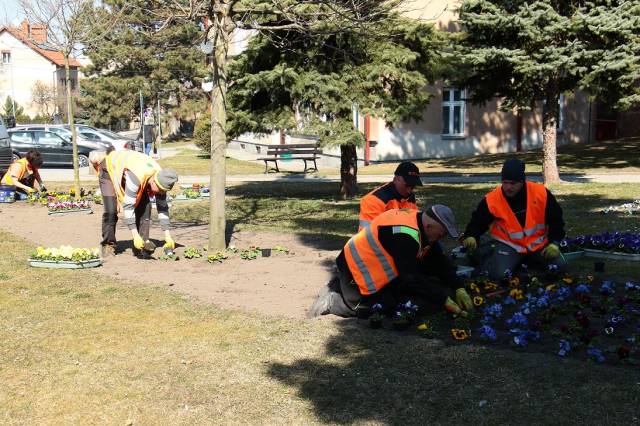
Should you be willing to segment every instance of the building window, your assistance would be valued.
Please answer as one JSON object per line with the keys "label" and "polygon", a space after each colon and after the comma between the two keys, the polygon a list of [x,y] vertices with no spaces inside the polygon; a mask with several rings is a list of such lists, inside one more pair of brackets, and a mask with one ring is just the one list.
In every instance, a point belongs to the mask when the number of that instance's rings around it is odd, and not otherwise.
{"label": "building window", "polygon": [[464,136],[465,109],[464,90],[452,88],[444,88],[443,93],[442,109],[443,127],[442,134],[445,136]]}
{"label": "building window", "polygon": [[11,62],[11,52],[7,51],[2,51],[2,63],[5,64],[10,64]]}

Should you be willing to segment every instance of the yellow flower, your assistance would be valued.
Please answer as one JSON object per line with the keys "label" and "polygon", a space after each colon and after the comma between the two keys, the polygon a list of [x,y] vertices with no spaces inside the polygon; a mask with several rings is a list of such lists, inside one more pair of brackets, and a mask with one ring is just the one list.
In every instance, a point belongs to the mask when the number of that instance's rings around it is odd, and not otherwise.
{"label": "yellow flower", "polygon": [[510,296],[517,300],[521,300],[524,299],[523,291],[518,289],[513,289],[509,292],[509,296]]}
{"label": "yellow flower", "polygon": [[470,289],[474,292],[478,294],[480,294],[480,290],[478,286],[474,283],[471,283],[470,285]]}
{"label": "yellow flower", "polygon": [[419,330],[424,331],[428,329],[429,327],[428,323],[424,323],[423,321],[417,328]]}
{"label": "yellow flower", "polygon": [[518,277],[514,277],[509,280],[509,284],[511,287],[515,287],[519,286],[520,282],[519,278]]}
{"label": "yellow flower", "polygon": [[552,292],[556,290],[556,286],[555,284],[551,284],[546,286],[546,290]]}
{"label": "yellow flower", "polygon": [[469,338],[471,334],[466,331],[468,330],[453,328],[455,329],[451,329],[451,333],[454,339],[459,340],[465,340]]}
{"label": "yellow flower", "polygon": [[61,246],[59,249],[59,255],[65,259],[71,259],[73,256],[73,251],[74,251],[73,247],[69,246]]}
{"label": "yellow flower", "polygon": [[593,276],[589,275],[588,274],[587,279],[588,282],[592,282],[594,278]]}
{"label": "yellow flower", "polygon": [[479,296],[475,296],[473,299],[473,302],[475,306],[479,306],[483,304],[484,302],[484,301],[483,297]]}
{"label": "yellow flower", "polygon": [[498,286],[494,283],[490,281],[487,281],[484,285],[484,289],[489,291],[490,290],[496,290]]}
{"label": "yellow flower", "polygon": [[566,284],[572,284],[573,282],[573,278],[569,277],[564,277],[563,280]]}

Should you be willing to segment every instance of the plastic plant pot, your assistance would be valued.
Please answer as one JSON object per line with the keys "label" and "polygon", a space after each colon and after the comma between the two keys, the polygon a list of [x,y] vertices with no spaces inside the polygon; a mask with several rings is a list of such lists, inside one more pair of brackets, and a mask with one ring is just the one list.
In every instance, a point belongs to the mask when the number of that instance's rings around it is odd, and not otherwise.
{"label": "plastic plant pot", "polygon": [[261,250],[261,256],[264,257],[270,257],[271,255],[271,248],[264,248],[262,249]]}

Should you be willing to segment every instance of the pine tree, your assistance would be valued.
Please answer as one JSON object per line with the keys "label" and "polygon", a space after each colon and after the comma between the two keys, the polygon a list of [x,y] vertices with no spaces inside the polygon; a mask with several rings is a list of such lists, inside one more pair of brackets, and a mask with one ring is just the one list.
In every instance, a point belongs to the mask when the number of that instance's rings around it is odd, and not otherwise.
{"label": "pine tree", "polygon": [[239,56],[230,67],[229,76],[233,84],[228,91],[229,117],[228,138],[244,132],[269,132],[281,130],[318,135],[321,145],[330,146],[340,145],[341,150],[341,195],[352,198],[357,192],[357,163],[356,148],[364,142],[363,135],[353,126],[353,108],[357,105],[362,113],[382,118],[390,125],[401,120],[421,119],[423,110],[430,97],[423,87],[435,80],[439,47],[438,37],[431,26],[408,19],[390,11],[376,26],[375,32],[341,31],[327,23],[326,35],[290,33],[275,40],[272,34],[259,34],[249,44],[249,48]]}
{"label": "pine tree", "polygon": [[[82,81],[83,97],[81,102],[90,115],[90,120],[97,125],[108,125],[130,119],[133,111],[139,112],[139,92],[141,91],[147,104],[157,105],[158,97],[165,106],[175,107],[176,112],[192,120],[194,100],[201,108],[201,113],[206,110],[206,98],[199,85],[206,72],[204,54],[197,48],[202,36],[202,30],[193,22],[172,23],[159,30],[160,23],[157,17],[161,6],[155,2],[136,0],[123,3],[117,0],[102,1],[102,9],[98,9],[95,13],[117,14],[124,6],[128,9],[104,41],[87,47],[85,51],[92,61],[86,72],[91,77]],[[187,100],[187,109],[181,106]],[[168,104],[171,97],[173,104]]]}
{"label": "pine tree", "polygon": [[[12,99],[11,96],[7,96],[5,102],[3,106],[3,112],[4,116],[14,116],[17,122],[24,121],[24,117],[29,117],[24,114],[24,108]],[[15,111],[14,110],[15,106]]]}
{"label": "pine tree", "polygon": [[503,109],[520,109],[535,108],[537,102],[543,103],[543,173],[545,182],[559,181],[556,159],[556,125],[559,113],[558,103],[560,94],[582,89],[593,95],[617,103],[619,107],[627,107],[640,101],[637,83],[640,79],[640,60],[638,56],[640,49],[640,4],[636,1],[601,0],[586,2],[575,0],[541,0],[537,1],[511,0],[472,0],[463,4],[460,11],[460,23],[462,27],[456,52],[460,71],[459,85],[470,88],[471,101],[483,102],[495,97],[504,98]]}

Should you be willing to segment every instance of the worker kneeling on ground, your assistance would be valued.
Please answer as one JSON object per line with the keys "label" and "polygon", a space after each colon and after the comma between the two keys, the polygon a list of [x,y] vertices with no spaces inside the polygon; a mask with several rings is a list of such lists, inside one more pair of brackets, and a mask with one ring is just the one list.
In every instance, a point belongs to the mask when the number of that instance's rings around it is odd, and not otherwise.
{"label": "worker kneeling on ground", "polygon": [[0,184],[15,186],[16,190],[16,198],[25,200],[29,194],[35,192],[35,183],[38,183],[41,192],[47,192],[39,173],[39,169],[43,164],[43,160],[39,151],[35,150],[29,150],[24,157],[13,162],[10,166],[0,182]]}
{"label": "worker kneeling on ground", "polygon": [[359,225],[359,230],[365,227],[368,227],[373,219],[387,210],[396,209],[417,209],[416,200],[414,190],[416,186],[422,186],[418,168],[413,162],[403,162],[399,164],[394,173],[394,177],[392,181],[374,189],[363,197],[360,202]]}
{"label": "worker kneeling on ground", "polygon": [[170,190],[178,179],[177,173],[171,169],[162,169],[156,161],[144,154],[134,151],[114,151],[109,153],[93,151],[90,156],[90,162],[99,174],[99,184],[103,199],[104,211],[102,219],[102,247],[103,255],[110,255],[115,254],[116,239],[115,234],[118,209],[118,202],[121,207],[126,224],[132,234],[134,247],[133,251],[136,256],[140,256],[145,246],[149,244],[149,234],[151,215],[151,204],[150,197],[154,197],[161,227],[165,234],[165,249],[175,250],[175,243],[170,234],[169,210],[166,192]]}
{"label": "worker kneeling on ground", "polygon": [[[354,316],[367,317],[370,307],[378,302],[388,310],[393,308],[404,299],[409,298],[419,304],[424,301],[438,305],[453,313],[465,315],[467,310],[473,309],[472,301],[463,286],[463,282],[456,274],[456,268],[450,259],[444,254],[438,241],[446,235],[457,238],[454,214],[448,206],[436,205],[423,212],[410,209],[390,210],[373,219],[369,228],[363,229],[350,239],[336,260],[340,280],[334,279],[324,288],[309,312],[310,317],[328,314],[333,314],[345,317]],[[455,292],[455,302],[448,294]]]}
{"label": "worker kneeling on ground", "polygon": [[[464,233],[463,244],[472,260],[495,281],[502,279],[507,271],[513,272],[523,263],[533,266],[539,265],[560,271],[567,265],[559,250],[559,243],[565,235],[562,209],[550,191],[542,184],[527,181],[525,175],[525,163],[513,157],[504,163],[501,174],[502,184],[486,195],[478,205]],[[480,242],[480,238],[488,229],[490,238]]]}

